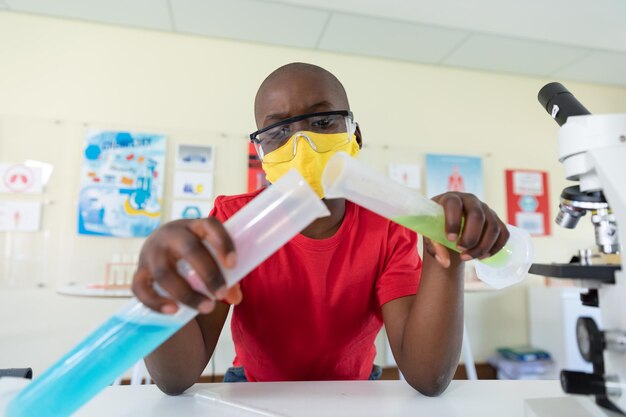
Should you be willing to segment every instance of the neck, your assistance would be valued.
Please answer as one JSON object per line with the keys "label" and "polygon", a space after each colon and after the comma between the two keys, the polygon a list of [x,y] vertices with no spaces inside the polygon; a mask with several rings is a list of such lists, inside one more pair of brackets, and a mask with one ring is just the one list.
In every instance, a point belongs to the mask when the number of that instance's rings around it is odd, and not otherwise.
{"label": "neck", "polygon": [[322,201],[326,206],[330,212],[330,216],[317,219],[301,232],[303,236],[314,239],[325,239],[333,236],[337,231],[341,225],[345,214],[345,199],[330,199],[332,200],[323,199]]}

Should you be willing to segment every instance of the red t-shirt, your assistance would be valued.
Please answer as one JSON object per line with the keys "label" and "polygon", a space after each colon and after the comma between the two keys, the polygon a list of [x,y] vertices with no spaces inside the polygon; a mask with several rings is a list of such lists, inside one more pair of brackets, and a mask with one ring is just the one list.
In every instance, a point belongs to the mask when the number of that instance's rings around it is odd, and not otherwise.
{"label": "red t-shirt", "polygon": [[[299,234],[254,270],[240,282],[243,295],[242,303],[234,307],[231,326],[236,355],[234,366],[244,366],[247,381],[341,380],[368,379],[376,352],[374,341],[383,324],[381,306],[395,298],[416,294],[421,273],[421,262],[417,250],[417,234],[350,202],[346,202],[346,214],[340,227],[333,237],[319,240],[308,238]],[[215,201],[211,214],[224,222],[259,193],[258,192],[230,197],[219,196]]]}

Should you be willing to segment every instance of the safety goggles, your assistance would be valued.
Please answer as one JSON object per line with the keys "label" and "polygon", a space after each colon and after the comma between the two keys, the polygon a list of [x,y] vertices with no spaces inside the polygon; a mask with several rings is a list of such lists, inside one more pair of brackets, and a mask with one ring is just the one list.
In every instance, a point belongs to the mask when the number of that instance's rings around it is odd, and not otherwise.
{"label": "safety goggles", "polygon": [[[339,110],[300,115],[283,120],[250,134],[250,140],[254,145],[261,161],[268,163],[286,162],[292,160],[296,155],[298,139],[306,140],[314,151],[321,153],[329,152],[350,142],[356,129],[356,124],[353,120],[353,113],[347,110]],[[289,149],[283,148],[289,144]],[[289,143],[293,136],[293,143]]]}

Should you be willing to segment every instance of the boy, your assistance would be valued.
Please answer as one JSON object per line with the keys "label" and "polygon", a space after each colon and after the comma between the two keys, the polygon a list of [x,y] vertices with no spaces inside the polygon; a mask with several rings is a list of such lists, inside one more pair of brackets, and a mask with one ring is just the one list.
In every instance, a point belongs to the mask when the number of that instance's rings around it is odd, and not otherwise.
{"label": "boy", "polygon": [[[201,242],[210,242],[223,266],[232,267],[236,261],[233,245],[221,224],[254,197],[258,192],[230,197],[218,197],[209,219],[174,221],[159,228],[144,243],[132,290],[145,305],[165,313],[176,312],[174,301],[158,295],[152,287],[155,281],[175,299],[198,309],[201,314],[145,359],[147,367],[160,389],[169,394],[179,394],[195,383],[211,357],[231,304],[235,305],[231,326],[237,358],[224,379],[255,381],[304,380],[376,379],[374,340],[383,323],[396,361],[407,382],[424,395],[439,395],[449,384],[459,359],[463,324],[463,261],[491,256],[505,245],[509,233],[495,213],[471,194],[449,193],[433,198],[444,207],[448,240],[457,241],[461,255],[426,240],[423,263],[418,254],[416,234],[343,199],[323,199],[332,215],[317,220],[241,281],[240,285],[227,291],[216,263]],[[344,88],[332,73],[311,64],[295,63],[281,67],[268,76],[259,88],[255,101],[255,115],[258,131],[251,134],[269,181],[274,182],[291,167],[296,167],[322,199],[321,174],[329,157],[341,150],[355,156],[362,145],[362,133],[352,118]],[[176,260],[182,257],[189,262],[206,285],[221,301],[215,302],[195,291],[175,271]]]}

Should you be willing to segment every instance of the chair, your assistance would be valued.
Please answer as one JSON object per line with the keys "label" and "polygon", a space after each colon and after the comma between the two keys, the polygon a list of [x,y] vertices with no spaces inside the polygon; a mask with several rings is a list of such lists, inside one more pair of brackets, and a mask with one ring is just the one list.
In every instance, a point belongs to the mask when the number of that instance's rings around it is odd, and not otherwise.
{"label": "chair", "polygon": [[0,369],[0,377],[12,377],[28,379],[32,379],[32,368],[10,368],[8,369]]}

